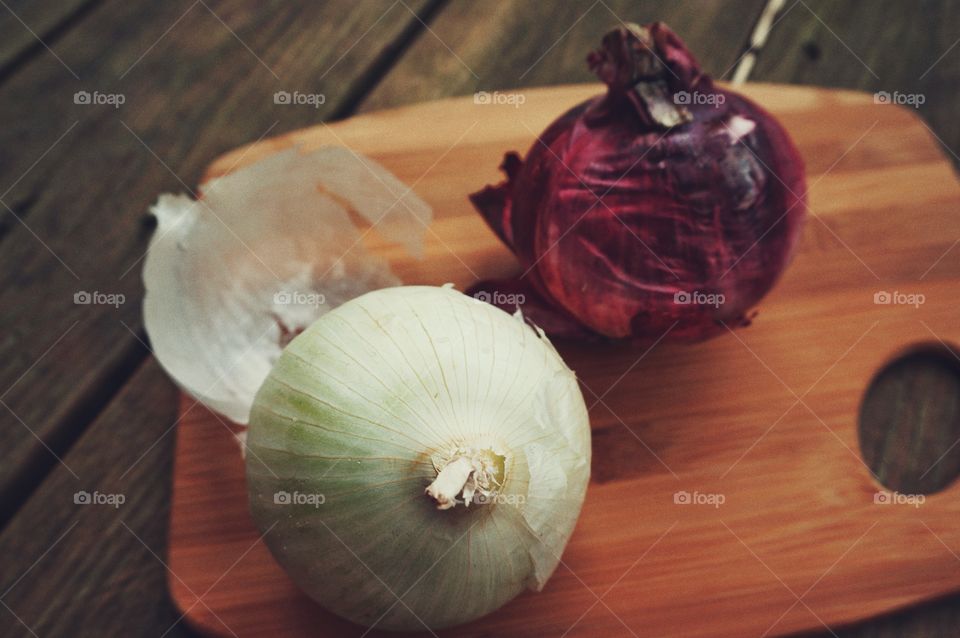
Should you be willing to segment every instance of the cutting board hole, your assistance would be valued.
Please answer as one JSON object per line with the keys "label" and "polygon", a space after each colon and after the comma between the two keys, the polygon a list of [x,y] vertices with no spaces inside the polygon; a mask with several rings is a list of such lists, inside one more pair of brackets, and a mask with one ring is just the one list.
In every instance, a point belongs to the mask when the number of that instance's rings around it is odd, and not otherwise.
{"label": "cutting board hole", "polygon": [[960,361],[955,352],[938,343],[917,345],[889,363],[876,374],[865,393],[859,416],[859,440],[863,458],[876,477],[886,488],[905,494],[930,494],[943,490],[960,475]]}

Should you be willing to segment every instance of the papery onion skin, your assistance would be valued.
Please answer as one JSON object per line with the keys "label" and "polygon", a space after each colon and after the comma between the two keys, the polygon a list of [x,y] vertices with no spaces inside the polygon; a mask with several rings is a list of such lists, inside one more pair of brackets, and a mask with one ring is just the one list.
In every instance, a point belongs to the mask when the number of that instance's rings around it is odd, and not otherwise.
{"label": "papery onion skin", "polygon": [[604,336],[650,343],[661,339],[696,342],[747,322],[750,309],[769,291],[794,255],[806,210],[804,163],[786,132],[770,114],[740,94],[715,85],[675,34],[660,22],[644,27],[629,25],[610,32],[588,63],[608,85],[608,92],[568,110],[544,131],[522,160],[514,152],[507,155],[502,166],[508,181],[473,194],[471,200],[495,232],[517,256],[524,272],[517,280],[480,282],[468,292],[496,300],[525,295],[524,313],[552,336],[586,338]]}
{"label": "papery onion skin", "polygon": [[[448,288],[398,287],[368,293],[331,311],[290,342],[257,395],[251,414],[246,461],[252,514],[273,554],[298,585],[328,610],[362,625],[395,630],[433,630],[462,623],[491,612],[527,588],[540,590],[554,570],[579,514],[590,473],[590,438],[587,411],[576,379],[544,336],[516,317]],[[497,501],[442,510],[424,491],[437,477],[436,463],[458,445],[489,449],[506,459]]]}
{"label": "papery onion skin", "polygon": [[335,305],[374,289],[401,284],[385,259],[366,251],[355,218],[371,224],[386,241],[404,246],[412,256],[422,256],[424,231],[432,218],[431,208],[388,170],[371,159],[343,147],[325,146],[304,153],[299,147],[282,150],[204,184],[200,199],[163,194],[151,209],[158,222],[144,264],[144,323],[155,357],[174,381],[198,402],[238,424],[246,424],[255,394],[289,339]]}

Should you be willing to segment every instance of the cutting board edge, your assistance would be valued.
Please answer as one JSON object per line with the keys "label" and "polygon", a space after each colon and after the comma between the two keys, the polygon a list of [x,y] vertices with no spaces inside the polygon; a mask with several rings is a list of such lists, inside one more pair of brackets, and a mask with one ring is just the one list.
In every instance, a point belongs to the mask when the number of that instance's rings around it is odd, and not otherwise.
{"label": "cutting board edge", "polygon": [[[239,168],[243,157],[261,148],[275,152],[295,145],[294,140],[309,137],[312,132],[330,128],[335,132],[347,124],[354,125],[367,119],[408,115],[427,105],[447,105],[452,107],[473,103],[473,94],[468,94],[437,99],[426,102],[419,102],[358,114],[345,119],[326,122],[285,132],[241,146],[221,154],[209,163],[201,179],[201,184]],[[838,100],[850,103],[874,104],[874,94],[859,90],[813,86],[760,82],[751,82],[736,88],[722,81],[719,85],[749,93],[754,89],[761,91],[794,91],[800,94],[813,90]],[[605,86],[600,83],[572,83],[520,89],[526,94],[560,91],[582,92],[584,96],[603,93]],[[896,109],[922,122],[925,128],[929,128],[915,109],[900,105],[887,105],[883,107]],[[276,141],[282,138],[286,142],[278,145]],[[558,108],[557,114],[562,113],[562,108]],[[230,168],[224,169],[225,163]]]}

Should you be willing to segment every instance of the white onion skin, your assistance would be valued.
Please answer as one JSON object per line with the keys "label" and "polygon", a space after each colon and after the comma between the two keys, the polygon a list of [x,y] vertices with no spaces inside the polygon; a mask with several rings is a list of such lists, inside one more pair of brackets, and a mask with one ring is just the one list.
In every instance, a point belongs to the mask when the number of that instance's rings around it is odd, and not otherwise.
{"label": "white onion skin", "polygon": [[[394,630],[432,630],[456,625],[490,613],[527,588],[540,590],[556,567],[579,514],[590,472],[590,434],[586,408],[575,377],[546,339],[519,318],[448,288],[400,287],[370,292],[324,315],[286,348],[254,400],[247,445],[247,477],[252,514],[275,558],[306,593],[330,611],[359,624]],[[431,458],[461,445],[491,448],[508,458],[501,501],[439,511],[424,490],[438,475]],[[323,504],[275,504],[277,492],[322,495]]]}

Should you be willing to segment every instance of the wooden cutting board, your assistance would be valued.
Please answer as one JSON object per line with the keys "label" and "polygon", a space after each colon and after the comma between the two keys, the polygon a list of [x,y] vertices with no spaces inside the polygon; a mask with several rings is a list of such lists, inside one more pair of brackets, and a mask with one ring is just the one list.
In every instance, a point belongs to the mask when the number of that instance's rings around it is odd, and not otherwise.
{"label": "wooden cutting board", "polygon": [[[594,472],[582,515],[559,569],[541,594],[527,593],[485,619],[441,634],[447,636],[759,636],[835,627],[960,588],[960,487],[954,485],[920,503],[903,496],[887,503],[860,456],[856,415],[864,392],[874,374],[895,356],[919,344],[960,343],[959,249],[947,252],[960,233],[960,187],[928,130],[911,110],[873,103],[872,95],[801,87],[749,85],[743,91],[774,113],[792,134],[808,164],[812,211],[797,259],[779,285],[761,304],[753,326],[696,346],[661,345],[650,351],[624,345],[560,345],[561,353],[582,380],[594,432]],[[210,166],[210,178],[295,144],[309,150],[328,143],[346,145],[383,163],[432,205],[437,216],[426,237],[426,259],[419,263],[372,237],[371,248],[387,256],[406,283],[470,285],[478,277],[506,276],[516,269],[515,261],[470,207],[465,195],[500,177],[496,169],[505,150],[525,150],[557,113],[599,91],[598,85],[523,90],[524,104],[475,104],[471,96],[370,114],[285,135],[232,152]],[[184,397],[175,464],[169,564],[171,594],[192,627],[216,636],[359,636],[365,631],[322,610],[300,593],[272,559],[248,515],[242,463],[229,426]],[[873,303],[880,292],[925,295],[922,306]]]}

